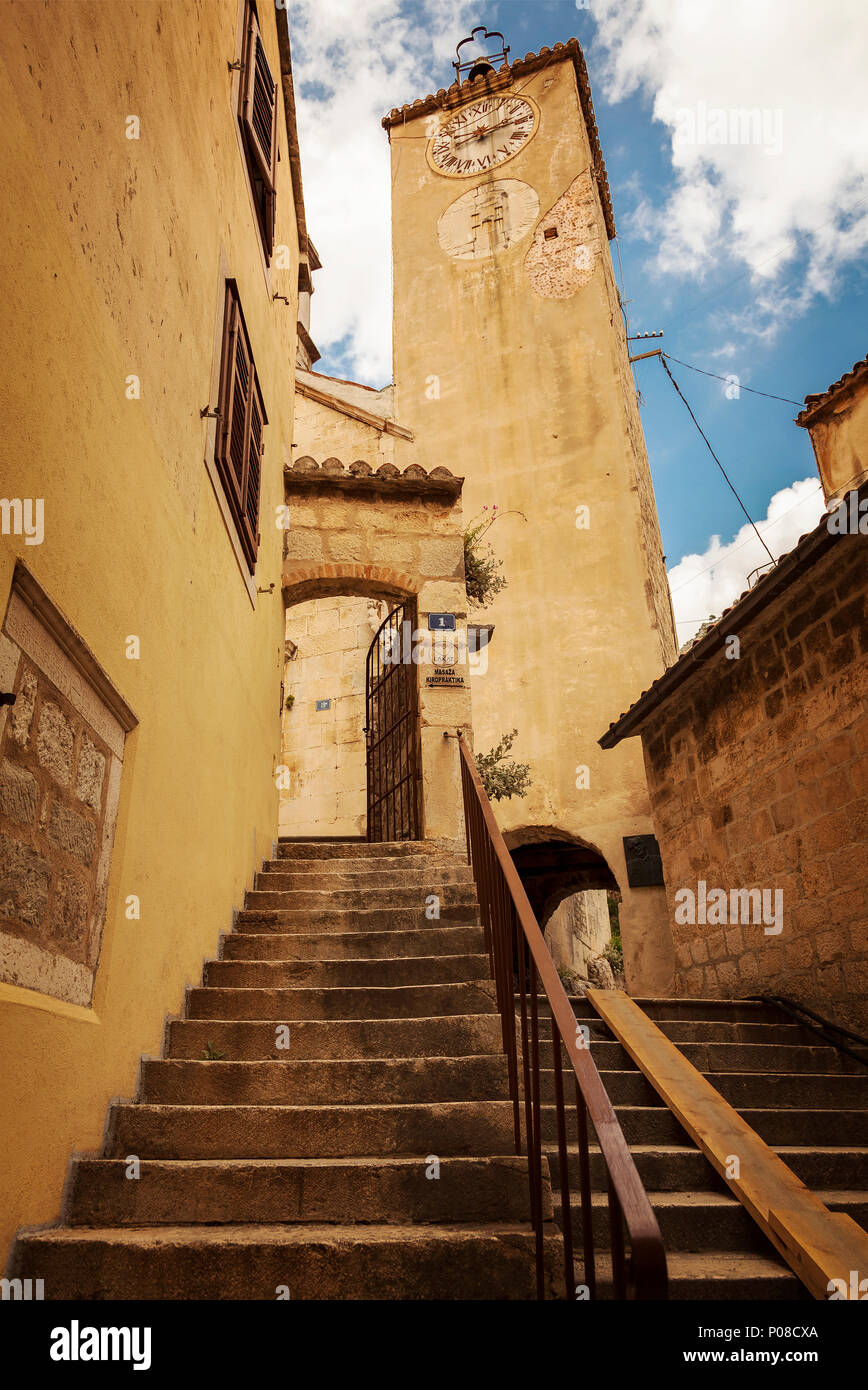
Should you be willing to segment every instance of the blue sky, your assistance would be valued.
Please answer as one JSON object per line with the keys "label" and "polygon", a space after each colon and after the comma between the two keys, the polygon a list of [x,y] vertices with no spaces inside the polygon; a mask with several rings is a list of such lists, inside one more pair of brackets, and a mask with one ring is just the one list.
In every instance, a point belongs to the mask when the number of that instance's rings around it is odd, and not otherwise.
{"label": "blue sky", "polygon": [[[324,262],[314,298],[312,330],[323,356],[316,369],[381,385],[388,379],[387,319],[378,317],[389,286],[377,266],[388,241],[387,142],[377,119],[387,108],[451,83],[453,47],[478,22],[503,31],[513,58],[576,36],[585,50],[619,235],[612,247],[616,276],[621,274],[631,333],[663,329],[666,352],[707,371],[735,375],[742,386],[793,399],[822,390],[868,352],[864,250],[868,240],[868,137],[862,100],[868,9],[860,0],[836,0],[837,26],[828,25],[827,7],[796,0],[594,0],[500,0],[476,7],[459,0],[366,0],[291,0],[290,19],[300,104],[299,121],[309,226]],[[668,567],[676,604],[680,641],[742,591],[748,571],[765,558],[683,405],[657,360],[637,364],[636,376]],[[755,396],[670,363],[677,380],[751,513],[777,556],[819,517],[819,489],[812,483],[792,493],[792,484],[817,478],[809,437],[792,422],[799,407]],[[701,106],[709,113],[750,108],[766,122],[753,142],[691,140]],[[359,170],[344,215],[331,182],[350,156]],[[357,296],[359,242],[369,262],[364,307],[353,311],[349,295]]]}

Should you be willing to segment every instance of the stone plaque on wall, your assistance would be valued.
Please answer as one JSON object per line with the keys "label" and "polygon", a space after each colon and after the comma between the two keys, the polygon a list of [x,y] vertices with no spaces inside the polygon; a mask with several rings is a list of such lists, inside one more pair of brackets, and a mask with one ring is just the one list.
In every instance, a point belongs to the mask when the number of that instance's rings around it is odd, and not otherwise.
{"label": "stone plaque on wall", "polygon": [[137,721],[89,652],[27,572],[17,572],[0,636],[0,689],[15,694],[15,703],[0,710],[0,979],[77,1004],[90,1004],[105,918],[107,882],[117,812],[125,736]]}
{"label": "stone plaque on wall", "polygon": [[664,881],[661,856],[658,843],[654,835],[638,835],[623,838],[628,880],[630,888],[650,886],[664,886]]}

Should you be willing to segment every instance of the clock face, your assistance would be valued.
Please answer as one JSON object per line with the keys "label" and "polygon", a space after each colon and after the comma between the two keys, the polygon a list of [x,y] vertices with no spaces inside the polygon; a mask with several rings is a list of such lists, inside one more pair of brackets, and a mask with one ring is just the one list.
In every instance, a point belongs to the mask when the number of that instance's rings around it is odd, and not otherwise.
{"label": "clock face", "polygon": [[465,177],[479,174],[503,164],[522,151],[534,134],[539,120],[539,110],[529,98],[506,95],[498,96],[484,97],[455,113],[429,142],[427,152],[429,163],[438,173],[451,177]]}

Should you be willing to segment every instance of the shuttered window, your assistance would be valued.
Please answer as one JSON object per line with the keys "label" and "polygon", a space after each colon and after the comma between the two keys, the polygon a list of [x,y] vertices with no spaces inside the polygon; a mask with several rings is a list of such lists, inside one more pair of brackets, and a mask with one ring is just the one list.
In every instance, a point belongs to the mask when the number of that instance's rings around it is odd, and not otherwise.
{"label": "shuttered window", "polygon": [[228,280],[226,290],[215,462],[250,573],[254,571],[259,542],[258,523],[262,452],[264,448],[264,429],[267,419],[235,282]]}
{"label": "shuttered window", "polygon": [[274,244],[274,215],[277,155],[277,87],[271,73],[261,36],[255,6],[248,2],[245,18],[245,29],[239,103],[239,117],[260,230],[267,259],[271,257]]}

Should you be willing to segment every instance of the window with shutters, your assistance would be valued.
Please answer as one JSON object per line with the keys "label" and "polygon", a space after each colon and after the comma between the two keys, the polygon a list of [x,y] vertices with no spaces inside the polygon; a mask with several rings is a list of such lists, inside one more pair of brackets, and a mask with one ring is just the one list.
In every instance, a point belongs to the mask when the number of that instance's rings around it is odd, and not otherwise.
{"label": "window with shutters", "polygon": [[215,457],[218,473],[250,572],[254,571],[259,541],[258,523],[262,453],[264,448],[264,429],[267,419],[235,282],[227,280],[226,291]]}
{"label": "window with shutters", "polygon": [[274,244],[274,229],[277,152],[277,85],[272,75],[261,36],[255,5],[249,0],[245,12],[241,76],[239,92],[239,119],[259,227],[267,261],[271,256]]}

